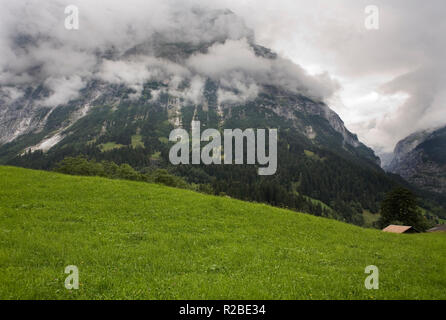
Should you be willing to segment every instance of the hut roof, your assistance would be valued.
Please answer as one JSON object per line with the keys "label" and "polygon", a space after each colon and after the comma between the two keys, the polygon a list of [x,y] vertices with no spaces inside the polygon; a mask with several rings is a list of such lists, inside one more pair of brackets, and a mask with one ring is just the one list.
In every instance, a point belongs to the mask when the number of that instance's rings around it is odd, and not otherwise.
{"label": "hut roof", "polygon": [[395,233],[404,233],[413,228],[412,226],[408,226],[394,225],[390,225],[388,226],[381,231]]}

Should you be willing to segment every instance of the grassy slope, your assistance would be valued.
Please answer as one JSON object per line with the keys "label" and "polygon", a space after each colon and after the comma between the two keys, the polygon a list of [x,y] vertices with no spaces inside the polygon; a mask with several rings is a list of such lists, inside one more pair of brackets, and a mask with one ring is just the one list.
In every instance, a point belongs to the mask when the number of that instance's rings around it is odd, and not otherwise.
{"label": "grassy slope", "polygon": [[[253,204],[221,197],[214,197],[161,186],[135,182],[71,176],[0,166],[0,298],[48,298],[52,299],[77,298],[209,299],[226,298],[274,299],[407,298],[446,298],[446,235],[440,234],[394,235],[258,204]],[[368,290],[364,288],[364,267],[372,264],[380,267],[380,290]],[[68,265],[78,265],[80,273],[80,289],[69,291],[64,288],[64,268]]]}

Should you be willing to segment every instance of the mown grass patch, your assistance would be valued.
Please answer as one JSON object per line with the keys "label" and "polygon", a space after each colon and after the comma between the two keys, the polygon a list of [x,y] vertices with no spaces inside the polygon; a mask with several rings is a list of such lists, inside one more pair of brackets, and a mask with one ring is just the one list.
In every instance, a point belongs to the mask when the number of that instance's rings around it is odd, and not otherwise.
{"label": "mown grass patch", "polygon": [[142,140],[142,136],[140,134],[136,134],[131,137],[131,144],[133,148],[143,148],[145,147],[143,142]]}
{"label": "mown grass patch", "polygon": [[106,152],[114,149],[118,149],[124,147],[124,145],[115,143],[116,142],[106,142],[108,143],[100,144],[99,147],[101,151],[102,152]]}

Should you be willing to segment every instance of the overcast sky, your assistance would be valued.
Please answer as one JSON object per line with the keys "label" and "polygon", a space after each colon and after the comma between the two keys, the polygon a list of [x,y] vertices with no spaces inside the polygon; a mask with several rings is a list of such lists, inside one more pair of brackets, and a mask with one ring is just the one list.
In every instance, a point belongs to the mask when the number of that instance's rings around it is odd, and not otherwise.
{"label": "overcast sky", "polygon": [[[341,87],[331,101],[331,107],[339,113],[349,129],[358,134],[361,140],[374,148],[378,152],[390,152],[398,140],[417,130],[429,128],[446,124],[446,1],[442,0],[333,0],[329,1],[319,0],[280,0],[276,1],[250,0],[227,0],[229,6],[246,20],[247,24],[255,30],[257,41],[271,47],[302,66],[311,73],[326,71],[341,83]],[[365,28],[364,21],[367,16],[364,9],[369,5],[375,5],[379,8],[380,18],[379,30],[369,30]]]}
{"label": "overcast sky", "polygon": [[[22,94],[15,89],[21,84],[38,80],[43,81],[54,93],[44,102],[49,105],[56,105],[76,96],[88,79],[97,78],[111,82],[123,82],[137,90],[143,81],[155,77],[170,77],[173,83],[180,77],[190,77],[193,84],[187,94],[190,99],[198,99],[204,76],[217,77],[230,88],[237,87],[243,99],[256,96],[259,84],[275,81],[285,86],[326,100],[341,117],[351,131],[357,133],[360,139],[379,153],[391,151],[398,140],[415,131],[446,124],[446,61],[446,0],[310,0],[209,0],[205,1],[189,0],[95,0],[56,0],[50,1],[0,0],[1,9],[0,18],[0,84],[11,99]],[[209,40],[223,35],[230,40],[224,44],[212,47],[208,55],[191,57],[185,65],[166,64],[155,59],[147,58],[130,61],[97,61],[97,52],[105,52],[111,48],[123,51],[139,43],[156,31],[165,33],[174,40],[180,38],[190,41]],[[280,54],[281,60],[276,63],[256,59],[245,42],[252,37],[260,44],[271,48]],[[79,33],[68,33],[63,27],[63,8],[69,4],[79,5],[81,22]],[[213,8],[228,8],[240,18],[220,17],[216,24],[211,15],[198,19],[196,13],[189,13],[188,8],[198,5]],[[379,10],[379,30],[367,30],[364,24],[366,18],[365,7],[375,5]],[[30,35],[35,43],[24,48],[15,35]],[[223,90],[220,94],[221,99],[236,99],[230,93]],[[297,64],[292,66],[289,60]]]}

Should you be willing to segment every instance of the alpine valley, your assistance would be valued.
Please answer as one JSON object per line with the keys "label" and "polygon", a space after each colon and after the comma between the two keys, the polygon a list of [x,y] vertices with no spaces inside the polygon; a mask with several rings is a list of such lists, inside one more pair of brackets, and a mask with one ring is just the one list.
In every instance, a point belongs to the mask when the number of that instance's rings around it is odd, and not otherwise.
{"label": "alpine valley", "polygon": [[[47,170],[52,170],[66,157],[83,155],[89,159],[114,161],[118,165],[126,163],[141,173],[164,169],[204,192],[275,205],[364,226],[372,226],[378,215],[379,207],[385,193],[398,185],[403,185],[415,191],[427,216],[435,221],[439,217],[446,218],[444,197],[433,192],[445,189],[443,178],[435,180],[413,175],[395,162],[391,165],[395,172],[408,179],[411,185],[399,176],[382,170],[379,159],[370,148],[360,142],[355,134],[346,129],[342,120],[324,101],[325,92],[331,89],[324,84],[331,81],[308,76],[301,68],[266,48],[257,44],[249,28],[234,34],[230,26],[243,23],[230,11],[195,11],[191,13],[200,24],[206,26],[207,34],[199,39],[190,37],[187,29],[169,33],[151,32],[145,40],[124,50],[112,47],[94,52],[96,67],[89,76],[80,75],[83,84],[79,89],[79,93],[66,101],[54,103],[55,89],[45,76],[45,67],[37,61],[20,71],[34,81],[3,85],[0,98],[0,164]],[[207,128],[225,129],[278,128],[277,174],[270,176],[259,176],[257,165],[172,165],[169,161],[169,150],[172,144],[168,139],[171,130],[182,127],[190,133],[192,120],[200,121],[203,130]],[[18,33],[13,41],[16,54],[23,54],[45,39],[40,36]],[[430,135],[422,144],[425,150],[434,150],[430,141],[440,135],[442,131]],[[435,168],[444,168],[444,163],[430,163],[423,171],[429,176]],[[409,154],[418,164],[424,156],[418,152],[420,145]],[[417,189],[428,185],[427,191]]]}

